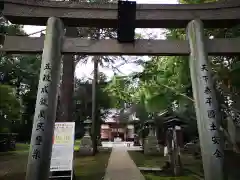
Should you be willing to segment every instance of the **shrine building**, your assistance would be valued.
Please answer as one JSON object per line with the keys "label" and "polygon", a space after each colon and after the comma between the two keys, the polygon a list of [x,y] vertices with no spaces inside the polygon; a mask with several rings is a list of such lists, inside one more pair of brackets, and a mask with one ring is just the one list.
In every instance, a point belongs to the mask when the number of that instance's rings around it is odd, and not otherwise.
{"label": "shrine building", "polygon": [[103,124],[101,126],[101,140],[104,141],[115,141],[113,140],[117,138],[122,140],[120,141],[134,141],[134,125],[128,122],[123,122],[119,120],[119,116],[116,116],[116,115],[109,118],[107,118]]}

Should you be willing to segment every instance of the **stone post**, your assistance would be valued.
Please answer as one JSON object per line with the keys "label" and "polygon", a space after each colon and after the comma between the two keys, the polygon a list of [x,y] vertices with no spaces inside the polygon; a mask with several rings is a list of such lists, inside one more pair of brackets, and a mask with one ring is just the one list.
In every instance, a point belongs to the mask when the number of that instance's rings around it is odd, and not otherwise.
{"label": "stone post", "polygon": [[38,90],[34,118],[30,148],[28,160],[26,176],[26,180],[48,180],[49,178],[50,167],[52,147],[54,131],[54,125],[56,117],[57,99],[57,92],[60,80],[61,54],[61,45],[63,44],[63,40],[64,30],[63,25],[60,19],[54,17],[48,18],[47,27],[44,43],[44,47],[42,56],[42,60]]}
{"label": "stone post", "polygon": [[109,128],[108,133],[108,138],[110,142],[111,140],[111,128]]}
{"label": "stone post", "polygon": [[124,141],[127,141],[127,127],[124,132]]}
{"label": "stone post", "polygon": [[175,176],[179,176],[182,172],[181,162],[180,153],[180,149],[178,140],[179,140],[178,136],[177,135],[177,127],[179,126],[175,126],[174,128],[173,126],[173,143],[174,147],[173,145],[174,162],[175,160],[174,165],[174,174]]}
{"label": "stone post", "polygon": [[168,154],[169,161],[172,173],[174,174],[174,162],[175,164],[173,153],[173,136],[172,129],[170,128],[168,128],[166,134],[166,142],[167,146]]}
{"label": "stone post", "polygon": [[198,128],[201,150],[204,172],[205,180],[224,180],[223,168],[224,154],[223,150],[223,146],[224,142],[220,132],[220,115],[218,111],[218,106],[215,91],[213,85],[212,75],[212,71],[208,61],[208,56],[205,48],[204,41],[204,31],[202,23],[200,20],[193,20],[188,24],[187,31],[190,47],[190,68],[192,85],[196,111]]}

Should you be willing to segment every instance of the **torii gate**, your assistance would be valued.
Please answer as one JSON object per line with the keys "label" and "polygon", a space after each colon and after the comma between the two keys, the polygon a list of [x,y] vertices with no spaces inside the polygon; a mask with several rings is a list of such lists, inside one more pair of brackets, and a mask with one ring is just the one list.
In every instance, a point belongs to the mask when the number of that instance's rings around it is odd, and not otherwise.
{"label": "torii gate", "polygon": [[[188,41],[172,40],[137,40],[133,43],[120,43],[116,40],[91,40],[85,39],[64,37],[64,29],[63,24],[66,26],[89,27],[106,28],[118,28],[118,8],[117,4],[92,4],[73,2],[64,2],[25,0],[4,0],[1,4],[3,15],[14,24],[37,25],[45,25],[47,22],[47,32],[45,37],[36,38],[17,36],[2,36],[2,44],[1,51],[8,53],[43,53],[36,105],[34,119],[26,180],[48,180],[51,155],[53,130],[56,113],[57,99],[57,87],[59,83],[61,56],[63,54],[112,55],[165,55],[169,56],[180,55],[190,55],[190,69],[196,109],[198,127],[204,170],[205,180],[224,180],[223,167],[223,140],[220,135],[219,130],[219,115],[211,75],[211,70],[208,65],[208,59],[207,55],[240,55],[240,38],[224,39],[216,39],[210,40],[204,39],[203,32],[203,23],[206,28],[219,28],[230,27],[240,23],[240,1],[234,1],[194,5],[185,5],[181,4],[173,5],[154,5],[138,4],[136,10],[134,22],[134,28],[187,28]],[[43,140],[39,143],[39,139]]]}

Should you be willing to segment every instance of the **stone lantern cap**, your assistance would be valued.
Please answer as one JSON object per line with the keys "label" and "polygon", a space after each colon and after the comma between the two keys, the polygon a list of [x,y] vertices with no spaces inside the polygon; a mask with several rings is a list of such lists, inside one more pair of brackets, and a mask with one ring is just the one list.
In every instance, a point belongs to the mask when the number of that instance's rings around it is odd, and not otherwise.
{"label": "stone lantern cap", "polygon": [[88,119],[84,121],[85,127],[85,129],[90,129],[90,127],[92,123],[92,121]]}
{"label": "stone lantern cap", "polygon": [[84,124],[91,124],[92,122],[92,121],[88,119],[84,121]]}
{"label": "stone lantern cap", "polygon": [[184,124],[186,124],[179,119],[177,118],[173,118],[171,119],[170,119],[166,121],[163,123],[166,128],[172,128],[170,127],[180,126]]}
{"label": "stone lantern cap", "polygon": [[148,126],[152,126],[156,124],[154,120],[151,119],[144,122],[144,124]]}

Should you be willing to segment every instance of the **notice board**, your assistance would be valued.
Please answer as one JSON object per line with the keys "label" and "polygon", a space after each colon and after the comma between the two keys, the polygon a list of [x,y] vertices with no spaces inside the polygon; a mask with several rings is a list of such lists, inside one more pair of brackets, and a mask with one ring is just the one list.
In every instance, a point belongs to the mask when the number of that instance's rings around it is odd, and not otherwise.
{"label": "notice board", "polygon": [[55,126],[53,140],[52,154],[51,161],[50,170],[51,174],[52,174],[50,178],[53,179],[62,178],[71,176],[71,180],[72,178],[73,165],[74,151],[74,143],[75,123],[73,122],[58,122],[60,123],[55,123]]}

